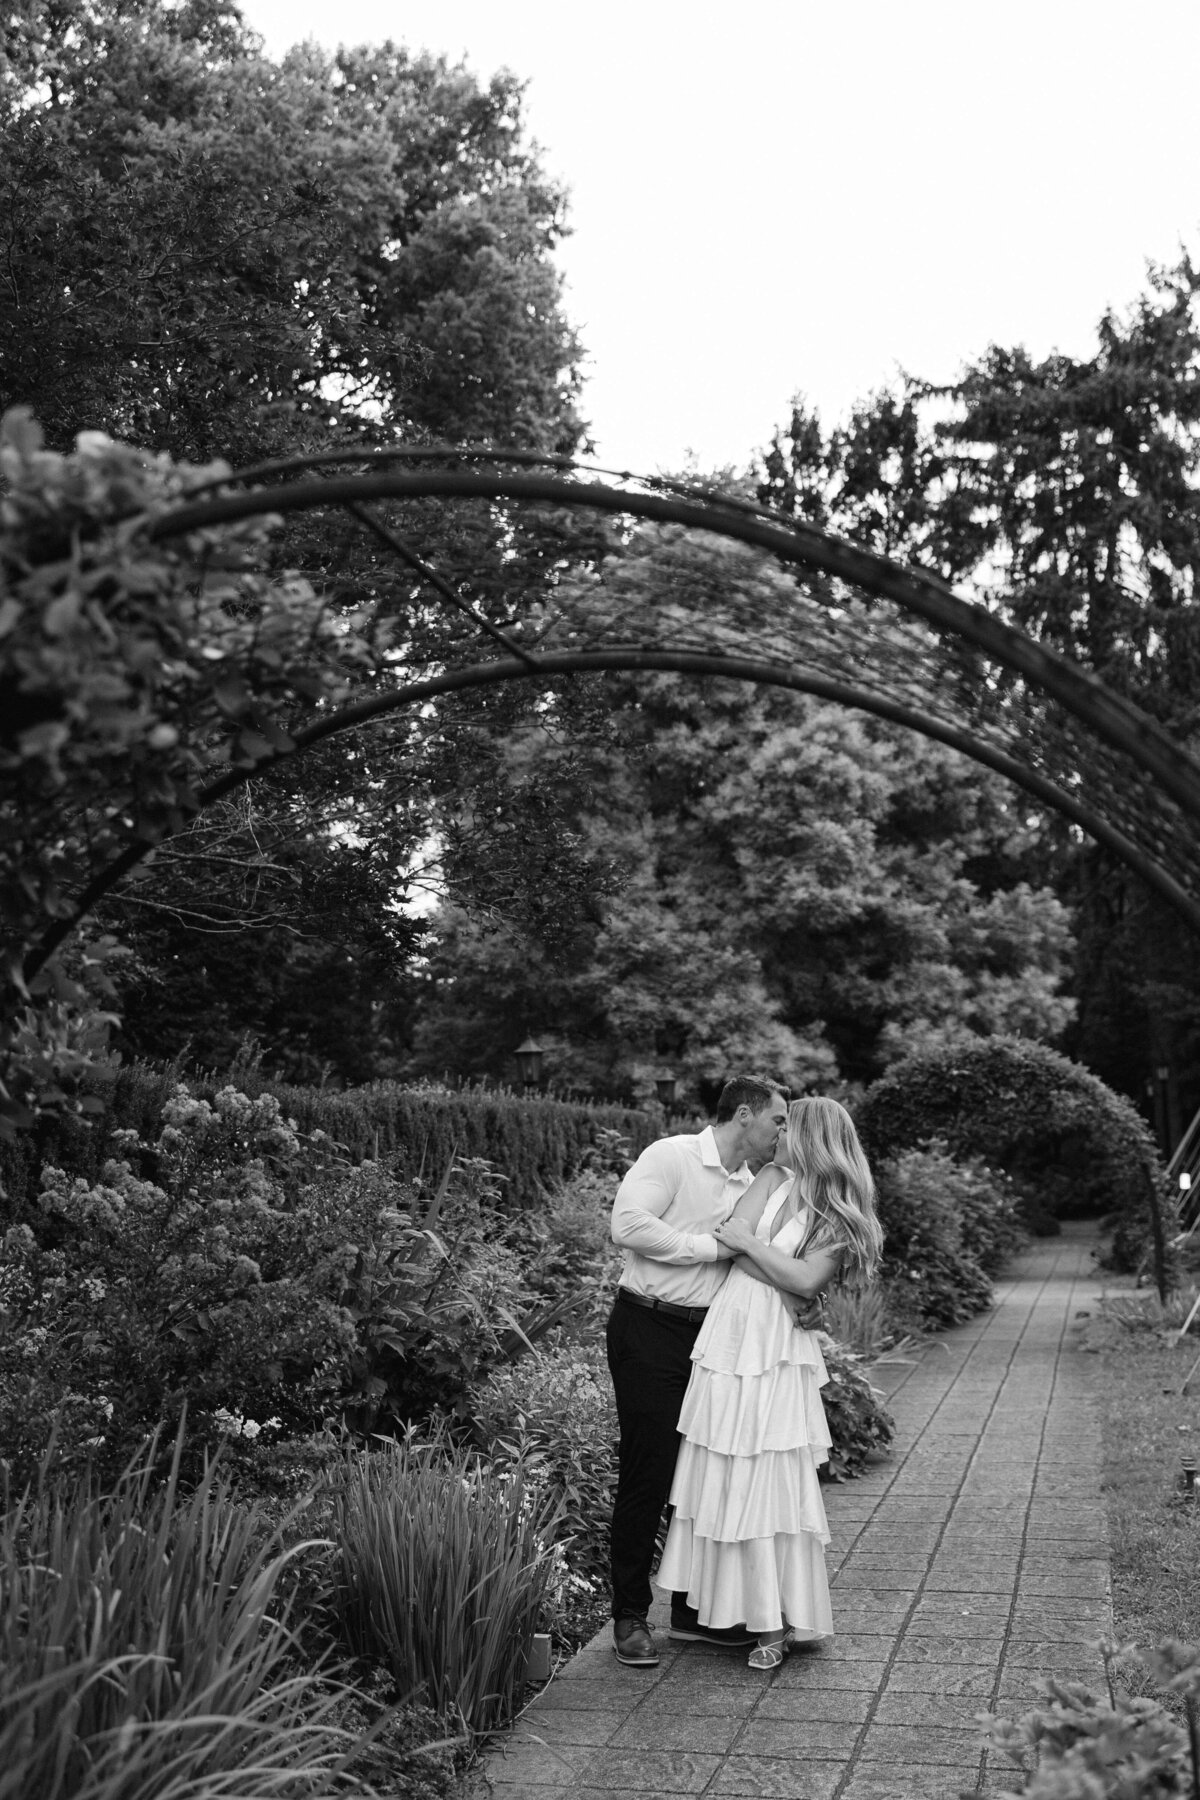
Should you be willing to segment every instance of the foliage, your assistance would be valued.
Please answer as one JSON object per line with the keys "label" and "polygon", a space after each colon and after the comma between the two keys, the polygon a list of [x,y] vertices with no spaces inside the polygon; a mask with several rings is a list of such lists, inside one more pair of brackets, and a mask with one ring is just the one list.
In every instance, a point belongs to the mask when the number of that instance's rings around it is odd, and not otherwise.
{"label": "foliage", "polygon": [[[233,8],[203,0],[166,8],[145,0],[21,1],[7,36],[0,88],[0,205],[7,223],[0,301],[0,407],[12,408],[0,612],[0,716],[22,755],[12,817],[29,822],[14,862],[0,864],[5,895],[28,902],[9,933],[13,1051],[9,1122],[70,1101],[120,1014],[123,1050],[172,1056],[187,1044],[222,1067],[247,1029],[262,1034],[275,1069],[297,1079],[398,1074],[406,1035],[406,965],[422,933],[397,903],[419,874],[435,789],[464,793],[462,744],[475,728],[441,717],[422,733],[405,718],[353,734],[196,813],[198,793],[229,768],[282,749],[312,704],[335,698],[357,644],[358,608],[372,613],[371,657],[354,665],[361,686],[377,685],[446,652],[457,632],[355,520],[325,513],[271,529],[231,528],[163,550],[147,515],[205,478],[290,452],[480,438],[569,452],[579,443],[577,342],[564,317],[553,250],[564,230],[564,199],[525,137],[520,83],[505,71],[483,86],[462,67],[390,44],[324,55],[310,44],[273,63]],[[452,523],[432,553],[455,583],[469,572],[475,609],[508,616],[588,533],[547,520],[515,524],[494,510]],[[59,928],[91,879],[131,837],[157,850],[102,900],[90,936],[39,978],[27,1007],[18,966],[49,920]],[[70,726],[64,753],[46,774],[36,762]],[[59,454],[39,453],[30,407]],[[276,629],[281,604],[294,624],[286,646]],[[155,457],[112,443],[104,434],[154,447]]]}
{"label": "foliage", "polygon": [[[1117,1253],[1126,1266],[1135,1241],[1140,1252],[1147,1242],[1149,1183],[1162,1183],[1156,1151],[1147,1129],[1129,1102],[1105,1087],[1094,1075],[1043,1045],[1022,1039],[1001,1038],[917,1054],[890,1071],[868,1091],[855,1114],[869,1156],[881,1161],[923,1141],[939,1137],[955,1157],[981,1156],[991,1167],[1005,1170],[1021,1188],[1038,1191],[1059,1215],[1105,1212],[1115,1216]],[[1173,1203],[1164,1191],[1161,1204],[1169,1222]]]}
{"label": "foliage", "polygon": [[[251,1097],[270,1094],[304,1140],[324,1134],[349,1162],[380,1161],[400,1180],[428,1180],[431,1170],[440,1175],[454,1158],[483,1159],[504,1172],[498,1203],[508,1210],[541,1212],[546,1193],[558,1191],[583,1169],[591,1170],[597,1209],[626,1164],[617,1146],[629,1145],[629,1159],[661,1131],[661,1115],[613,1105],[518,1095],[508,1090],[452,1088],[435,1083],[377,1083],[342,1091],[275,1081],[243,1062],[225,1078],[202,1072],[189,1080],[190,1091],[210,1104],[230,1079]],[[0,1179],[13,1219],[23,1218],[36,1198],[41,1164],[49,1162],[92,1183],[115,1148],[114,1133],[124,1129],[152,1141],[162,1129],[162,1111],[178,1078],[178,1069],[136,1061],[90,1075],[83,1086],[91,1126],[85,1129],[73,1118],[43,1119],[38,1131],[0,1145]]]}
{"label": "foliage", "polygon": [[[819,700],[735,683],[660,675],[617,675],[564,685],[503,750],[503,811],[531,790],[551,790],[595,863],[618,870],[622,885],[580,913],[568,952],[505,913],[484,922],[450,905],[432,919],[429,976],[413,1038],[415,1064],[433,1073],[445,1056],[472,1072],[496,1072],[514,1013],[553,1046],[555,1066],[577,1081],[633,1081],[644,1091],[665,1063],[708,1105],[731,1067],[770,1068],[799,1090],[870,1077],[918,1043],[1016,1030],[1056,1038],[1073,1011],[1060,989],[1071,945],[1067,914],[1038,877],[1038,831],[998,781],[951,752]],[[801,603],[793,583],[756,550],[645,526],[593,571],[580,571],[547,602],[546,644],[566,647],[601,618],[616,642],[636,641],[648,622],[705,603],[705,629],[727,648],[742,647],[747,621]]]}
{"label": "foliage", "polygon": [[[49,1166],[42,1173],[41,1207],[51,1231],[41,1243],[26,1225],[11,1229],[5,1241],[4,1436],[7,1454],[19,1469],[43,1455],[54,1421],[63,1427],[63,1454],[88,1439],[107,1465],[122,1458],[147,1426],[177,1419],[186,1403],[199,1418],[213,1418],[220,1407],[260,1419],[274,1411],[273,1428],[310,1425],[335,1405],[356,1333],[321,1267],[345,1256],[342,1246],[310,1243],[306,1218],[286,1205],[283,1172],[300,1149],[295,1135],[269,1096],[253,1102],[229,1087],[211,1107],[181,1088],[164,1108],[164,1127],[149,1156],[155,1178],[138,1174],[126,1158],[109,1160],[93,1184]],[[143,1152],[132,1133],[116,1134],[127,1158]]]}
{"label": "foliage", "polygon": [[1122,317],[1110,311],[1100,320],[1094,355],[1075,359],[1056,352],[1038,363],[1024,349],[993,346],[965,368],[957,382],[938,389],[915,378],[875,397],[829,437],[799,405],[765,457],[759,497],[957,582],[971,582],[1019,624],[1087,665],[1123,692],[1168,694],[1190,715],[1197,618],[1192,572],[1200,543],[1193,500],[1200,463],[1200,408],[1195,379],[1200,357],[1196,270],[1186,256],[1173,269],[1150,268],[1148,289]]}
{"label": "foliage", "polygon": [[62,9],[27,0],[0,86],[0,204],[8,221],[8,256],[0,290],[0,394],[35,406],[59,448],[83,425],[202,458],[221,454],[242,465],[330,441],[331,427],[359,431],[382,419],[386,436],[497,439],[570,450],[578,440],[576,342],[562,316],[552,250],[564,231],[564,200],[524,138],[520,83],[505,71],[482,87],[463,67],[389,43],[324,54],[311,42],[272,62],[234,9],[192,0],[176,8],[89,0]]}
{"label": "foliage", "polygon": [[1112,1649],[1104,1650],[1110,1692],[1102,1698],[1083,1685],[1050,1680],[1044,1685],[1049,1704],[1014,1721],[993,1719],[990,1730],[992,1744],[1023,1772],[1018,1786],[995,1789],[1003,1800],[1125,1800],[1150,1800],[1150,1796],[1194,1796],[1200,1783],[1200,1732],[1196,1729],[1200,1696],[1200,1652],[1184,1643],[1168,1640],[1138,1660],[1156,1682],[1185,1701],[1188,1723],[1184,1725],[1157,1699],[1129,1697],[1115,1686]]}
{"label": "foliage", "polygon": [[849,1287],[836,1285],[825,1294],[823,1326],[832,1339],[868,1362],[877,1358],[890,1348],[898,1334],[887,1310],[883,1285],[877,1278],[868,1286]]}
{"label": "foliage", "polygon": [[[1195,1330],[1180,1340],[1181,1318],[1170,1308],[1173,1328],[1162,1318],[1156,1297],[1134,1293],[1126,1280],[1103,1294],[1100,1306],[1078,1325],[1082,1353],[1097,1358],[1096,1376],[1089,1384],[1096,1396],[1102,1455],[1101,1486],[1105,1499],[1111,1571],[1114,1630],[1121,1643],[1155,1644],[1164,1638],[1190,1636],[1200,1613],[1200,1504],[1186,1498],[1181,1458],[1197,1455],[1196,1361],[1200,1348]],[[1122,1673],[1124,1684],[1137,1690],[1136,1671]]]}
{"label": "foliage", "polygon": [[441,1714],[458,1716],[471,1732],[485,1732],[509,1719],[523,1688],[523,1655],[541,1619],[554,1567],[553,1541],[558,1517],[553,1499],[539,1493],[520,1462],[498,1468],[442,1438],[422,1443],[411,1435],[350,1461],[335,1493],[337,1605],[346,1642],[357,1654],[383,1658],[402,1694],[421,1690]]}
{"label": "foliage", "polygon": [[595,1588],[607,1584],[609,1573],[608,1530],[616,1484],[618,1430],[615,1405],[601,1337],[588,1342],[560,1341],[548,1348],[538,1347],[515,1362],[496,1368],[472,1395],[471,1418],[478,1439],[492,1455],[523,1464],[532,1479],[552,1495],[560,1511],[560,1535],[572,1574]]}
{"label": "foliage", "polygon": [[219,552],[242,560],[260,553],[266,528],[262,520],[184,538],[167,550],[150,544],[151,522],[198,481],[225,472],[224,464],[194,469],[120,446],[97,433],[83,434],[71,458],[46,451],[34,422],[18,411],[0,424],[0,775],[0,868],[5,950],[0,970],[6,1024],[0,1039],[0,1130],[29,1125],[39,1111],[72,1106],[81,1076],[97,1061],[115,994],[112,969],[121,947],[105,934],[85,936],[34,974],[28,959],[36,946],[44,953],[68,929],[81,889],[132,843],[144,849],[181,827],[198,808],[204,779],[251,765],[290,744],[297,709],[339,699],[368,652],[350,617],[332,620],[326,601],[299,577],[269,578],[250,569],[209,580],[210,559]]}
{"label": "foliage", "polygon": [[[1034,358],[1020,346],[990,346],[945,387],[910,378],[873,397],[831,433],[800,403],[763,458],[758,495],[786,514],[799,516],[965,588],[1014,623],[1070,656],[1186,738],[1194,731],[1200,615],[1195,578],[1199,532],[1195,500],[1200,458],[1200,275],[1186,255],[1172,268],[1151,267],[1145,290],[1124,313],[1102,316],[1091,353]],[[1200,978],[1195,936],[1113,856],[1054,827],[1047,837],[1046,877],[1073,912],[1078,954],[1070,985],[1080,1011],[1064,1042],[1071,1053],[1139,1103],[1156,1068],[1167,1066],[1193,1108],[1200,1100],[1200,1051],[1195,1026]]]}
{"label": "foliage", "polygon": [[[905,1151],[876,1166],[879,1217],[884,1231],[884,1279],[889,1293],[898,1290],[905,1295],[898,1312],[911,1305],[925,1327],[944,1328],[964,1321],[991,1303],[991,1284],[979,1260],[968,1247],[964,1199],[978,1221],[989,1196],[1003,1220],[1005,1197],[977,1166],[962,1168],[939,1147]],[[973,1229],[974,1242],[983,1245],[993,1238],[981,1221]],[[998,1244],[1005,1236],[1002,1223],[994,1241]]]}
{"label": "foliage", "polygon": [[818,1336],[830,1379],[820,1392],[832,1439],[828,1462],[820,1472],[824,1478],[839,1483],[861,1472],[871,1456],[886,1452],[894,1437],[895,1422],[883,1403],[883,1396],[868,1380],[861,1357],[821,1332]]}
{"label": "foliage", "polygon": [[[1005,1171],[990,1169],[980,1158],[954,1159],[954,1174],[950,1185],[961,1226],[964,1251],[990,1276],[996,1274],[1024,1242],[1023,1216],[1024,1198]],[[928,1147],[932,1151],[941,1151],[943,1147],[936,1140]]]}
{"label": "foliage", "polygon": [[184,1796],[319,1796],[360,1790],[345,1773],[353,1744],[336,1719],[340,1695],[325,1669],[299,1664],[295,1616],[283,1590],[288,1566],[300,1552],[261,1532],[255,1512],[233,1502],[226,1480],[212,1470],[186,1498],[179,1487],[180,1439],[164,1482],[154,1441],[142,1450],[105,1495],[85,1489],[65,1499],[42,1487],[8,1503],[0,1520],[0,1793],[8,1800],[148,1800],[167,1791]]}
{"label": "foliage", "polygon": [[517,1254],[505,1241],[506,1221],[480,1199],[479,1176],[484,1178],[484,1202],[495,1196],[489,1166],[451,1161],[431,1198],[419,1189],[408,1191],[377,1164],[367,1163],[313,1182],[305,1189],[303,1211],[315,1227],[315,1243],[341,1262],[340,1301],[353,1326],[354,1342],[345,1367],[340,1398],[348,1423],[363,1432],[385,1432],[434,1413],[462,1412],[470,1386],[503,1351],[503,1326],[519,1337],[517,1317],[527,1297]]}
{"label": "foliage", "polygon": [[523,1258],[524,1277],[542,1318],[575,1340],[600,1341],[624,1258],[611,1239],[611,1211],[616,1188],[629,1162],[623,1137],[609,1130],[576,1175],[543,1196],[542,1205],[521,1215],[519,1233],[515,1238]]}
{"label": "foliage", "polygon": [[[162,1132],[151,1145],[120,1129],[112,1137],[127,1157],[110,1159],[95,1182],[50,1168],[43,1172],[41,1242],[27,1224],[11,1227],[5,1239],[0,1291],[5,1330],[0,1348],[0,1418],[6,1458],[22,1480],[57,1439],[57,1457],[114,1465],[145,1430],[190,1408],[195,1440],[308,1432],[340,1412],[362,1429],[385,1429],[436,1409],[461,1408],[469,1387],[504,1350],[504,1327],[515,1333],[526,1296],[516,1251],[505,1244],[506,1223],[490,1206],[495,1187],[489,1165],[451,1160],[437,1188],[399,1181],[374,1162],[349,1167],[319,1139],[305,1147],[273,1096],[248,1097],[227,1086],[209,1103],[180,1087],[164,1107]],[[136,1174],[129,1157],[138,1157],[150,1172]]]}

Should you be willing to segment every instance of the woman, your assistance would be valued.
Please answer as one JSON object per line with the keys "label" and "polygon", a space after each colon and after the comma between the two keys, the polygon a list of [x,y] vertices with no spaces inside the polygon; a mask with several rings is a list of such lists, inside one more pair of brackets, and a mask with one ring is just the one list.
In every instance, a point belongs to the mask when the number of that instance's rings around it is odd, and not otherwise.
{"label": "woman", "polygon": [[827,1637],[833,1628],[823,1550],[829,1536],[817,1472],[831,1445],[819,1388],[829,1379],[816,1336],[795,1326],[781,1293],[813,1297],[835,1278],[868,1280],[878,1265],[883,1237],[874,1210],[874,1184],[851,1119],[838,1103],[824,1097],[793,1101],[774,1161],[761,1171],[716,1236],[739,1255],[705,1319],[692,1353],[693,1368],[679,1421],[681,1444],[671,1495],[673,1516],[656,1583],[669,1590],[685,1591],[702,1624],[718,1628],[744,1622],[759,1638],[749,1666],[767,1671],[778,1667],[791,1640]]}

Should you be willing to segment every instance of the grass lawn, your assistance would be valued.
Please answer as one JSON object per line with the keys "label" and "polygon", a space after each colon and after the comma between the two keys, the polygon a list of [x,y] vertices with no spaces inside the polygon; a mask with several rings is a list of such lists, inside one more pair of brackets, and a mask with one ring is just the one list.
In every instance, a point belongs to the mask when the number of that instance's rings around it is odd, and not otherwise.
{"label": "grass lawn", "polygon": [[[1178,1344],[1175,1331],[1156,1324],[1157,1300],[1132,1290],[1113,1294],[1099,1316],[1088,1325],[1083,1344],[1098,1358],[1097,1398],[1102,1425],[1103,1479],[1111,1535],[1114,1623],[1117,1642],[1151,1646],[1168,1637],[1200,1643],[1200,1498],[1186,1504],[1181,1497],[1181,1458],[1187,1453],[1200,1458],[1200,1368],[1191,1378],[1186,1395],[1179,1390],[1200,1353],[1200,1336],[1195,1328]],[[1187,1309],[1174,1304],[1166,1316],[1179,1324]],[[1145,1322],[1122,1322],[1145,1310]]]}

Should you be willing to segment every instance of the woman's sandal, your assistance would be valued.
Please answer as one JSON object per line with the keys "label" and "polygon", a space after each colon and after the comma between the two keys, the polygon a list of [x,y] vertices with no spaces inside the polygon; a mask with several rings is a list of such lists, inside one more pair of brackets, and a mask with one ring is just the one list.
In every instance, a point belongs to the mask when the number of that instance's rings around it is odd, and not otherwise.
{"label": "woman's sandal", "polygon": [[748,1665],[751,1669],[767,1672],[774,1671],[780,1667],[793,1638],[793,1633],[787,1629],[778,1639],[761,1640],[749,1656]]}

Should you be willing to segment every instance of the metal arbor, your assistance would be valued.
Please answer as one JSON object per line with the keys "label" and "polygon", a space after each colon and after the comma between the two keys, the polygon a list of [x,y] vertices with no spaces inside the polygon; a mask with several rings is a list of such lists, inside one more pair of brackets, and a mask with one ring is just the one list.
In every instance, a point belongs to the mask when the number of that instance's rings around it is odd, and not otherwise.
{"label": "metal arbor", "polygon": [[[326,527],[367,532],[399,565],[412,603],[448,608],[446,633],[403,668],[404,679],[294,729],[290,746],[216,776],[198,796],[202,807],[325,737],[445,695],[517,680],[552,682],[595,670],[665,671],[772,685],[862,710],[942,742],[1002,775],[1120,858],[1200,934],[1200,763],[1158,724],[1092,674],[938,581],[738,497],[517,451],[461,448],[347,452],[260,466],[209,484],[149,522],[148,536],[165,544],[251,517],[315,514]],[[605,515],[626,530],[635,520],[707,535],[764,552],[793,577],[775,586],[765,611],[736,587],[625,605],[611,587],[576,585],[569,605],[533,629],[521,618],[503,627],[474,607],[423,554],[422,535],[432,520],[444,536],[448,514],[468,567],[473,532],[494,551],[505,524],[528,509]],[[81,918],[154,846],[130,833],[120,854],[89,871],[77,904],[32,947],[25,974],[35,974]]]}
{"label": "metal arbor", "polygon": [[413,545],[368,509],[381,501],[580,510],[705,532],[767,552],[802,578],[769,616],[752,616],[736,594],[699,596],[694,607],[615,609],[606,589],[599,604],[573,606],[569,634],[504,631],[476,613],[475,654],[323,718],[297,734],[297,748],[364,721],[444,693],[518,679],[550,680],[599,669],[667,670],[756,682],[812,694],[901,723],[999,772],[1118,856],[1200,933],[1200,763],[1162,727],[1084,668],[1032,639],[939,581],[741,499],[668,481],[595,471],[577,462],[483,448],[347,453],[250,469],[157,519],[151,534],[160,541],[248,516],[342,508],[410,567],[414,583],[464,613],[472,611]]}

